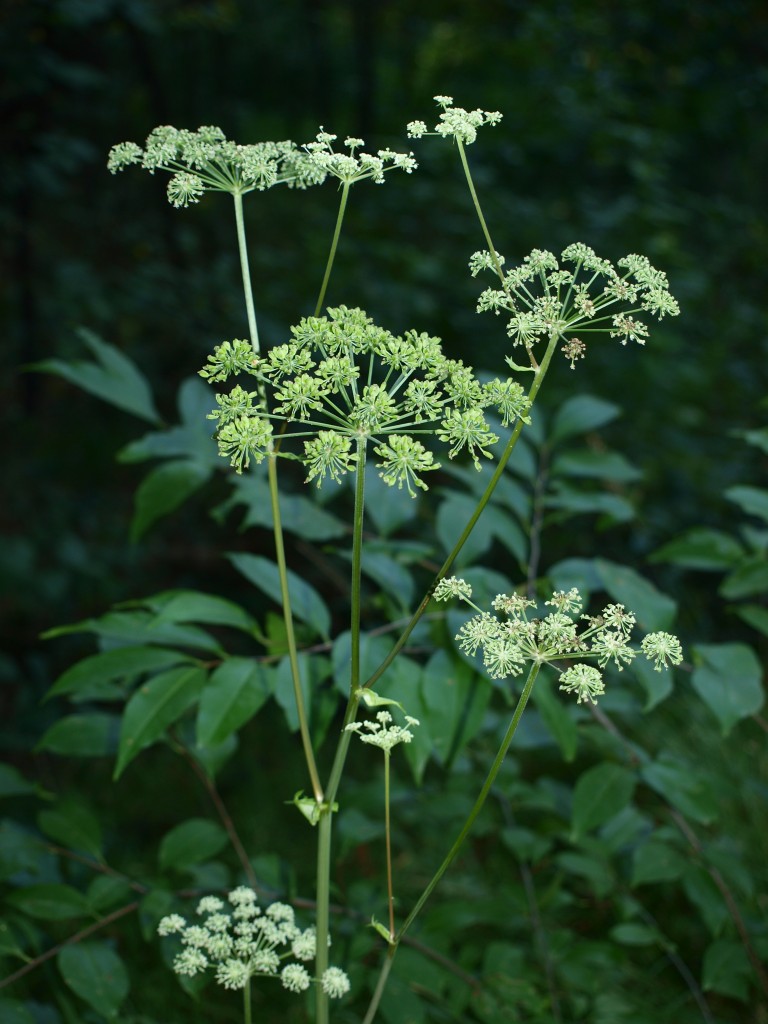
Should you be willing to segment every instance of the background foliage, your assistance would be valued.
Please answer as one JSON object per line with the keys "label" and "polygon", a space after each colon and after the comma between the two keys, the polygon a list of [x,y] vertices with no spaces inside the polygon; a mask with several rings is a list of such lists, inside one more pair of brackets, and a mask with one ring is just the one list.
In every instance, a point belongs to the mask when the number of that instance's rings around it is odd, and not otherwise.
{"label": "background foliage", "polygon": [[[140,2],[136,0],[7,0],[0,30],[7,73],[0,94],[10,160],[2,177],[4,498],[0,520],[4,801],[0,864],[7,889],[5,975],[46,951],[110,913],[116,920],[0,991],[2,1018],[27,1022],[130,1020],[190,1019],[185,995],[146,941],[167,891],[225,886],[239,871],[215,804],[220,793],[263,882],[289,897],[306,894],[311,866],[296,855],[305,834],[259,786],[268,768],[271,792],[291,796],[306,780],[276,753],[288,742],[280,692],[280,635],[272,604],[259,598],[224,552],[270,556],[256,483],[232,486],[207,447],[199,387],[187,379],[216,341],[243,333],[232,226],[213,196],[192,214],[170,209],[159,184],[141,176],[112,181],[104,170],[108,146],[162,124],[218,124],[236,138],[311,138],[319,126],[401,149],[404,121],[430,115],[433,92],[504,113],[505,122],[470,153],[488,218],[507,258],[581,239],[612,258],[638,250],[667,271],[684,315],[658,329],[646,353],[603,347],[573,373],[563,363],[547,382],[534,442],[489,515],[470,559],[513,578],[530,567],[525,538],[532,511],[543,532],[539,572],[598,591],[646,596],[650,616],[674,599],[689,662],[672,693],[622,680],[596,716],[564,710],[543,685],[493,811],[428,915],[417,939],[432,951],[405,950],[383,1013],[387,1020],[766,1021],[768,995],[756,962],[766,957],[766,724],[759,714],[766,642],[765,367],[766,135],[761,129],[768,82],[768,16],[762,4],[453,3],[349,2]],[[140,602],[118,613],[145,625],[163,612],[167,590],[202,591],[242,603],[267,638],[266,701],[215,782],[162,744],[145,752],[112,784],[117,725],[108,693],[90,694],[82,707],[43,697],[62,672],[95,649],[91,638],[73,631],[43,645],[38,635],[56,624],[100,619],[115,600]],[[361,306],[394,332],[418,325],[483,369],[498,370],[505,340],[497,322],[473,314],[475,287],[463,268],[481,240],[449,147],[420,147],[418,174],[355,194],[329,300]],[[504,706],[488,692],[457,734],[463,698],[446,711],[433,683],[442,671],[424,652],[452,635],[451,620],[431,624],[412,660],[421,702],[447,717],[430,762],[414,748],[397,809],[403,907],[443,853],[442,837],[471,797]],[[262,332],[273,342],[312,307],[336,210],[331,189],[305,195],[275,193],[247,205]],[[396,563],[382,562],[368,609],[382,620],[408,603],[401,570],[438,558],[472,478],[445,476],[435,512],[377,502],[377,531],[400,542]],[[369,918],[379,898],[378,781],[362,756],[342,822],[338,900]],[[138,420],[53,376],[20,371],[42,360],[91,360],[114,351],[128,357],[151,384],[156,410]],[[292,561],[316,583],[326,604],[343,545],[343,494],[324,519],[309,517],[296,487]],[[168,449],[151,435],[180,422],[175,441],[200,486],[172,516],[152,522],[152,501],[134,507],[134,491]],[[232,656],[250,653],[244,634],[181,602],[164,620],[171,633],[205,625]],[[375,938],[353,919],[340,940],[350,964],[375,962]],[[172,828],[191,819],[201,824],[187,865],[173,853]],[[206,992],[191,1019],[238,1019]],[[457,695],[474,693],[469,670],[453,659]],[[586,777],[606,795],[597,808],[585,803]],[[89,983],[95,972],[112,979],[99,998]],[[657,587],[618,573],[630,563]],[[581,407],[566,404],[585,389],[596,398]],[[331,726],[321,700],[315,710],[317,728]],[[556,437],[569,408],[575,428]],[[328,672],[344,651],[328,650]],[[297,1010],[276,1005],[274,1020]]]}

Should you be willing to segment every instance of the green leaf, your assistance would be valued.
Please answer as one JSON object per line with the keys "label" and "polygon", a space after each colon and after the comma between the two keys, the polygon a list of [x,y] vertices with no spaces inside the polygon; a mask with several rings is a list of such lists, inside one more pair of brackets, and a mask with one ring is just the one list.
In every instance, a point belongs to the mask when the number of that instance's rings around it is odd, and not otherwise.
{"label": "green leaf", "polygon": [[100,823],[93,813],[81,804],[68,802],[55,809],[42,811],[38,814],[37,822],[41,831],[58,843],[63,846],[84,852],[98,861],[102,861],[102,836]]}
{"label": "green leaf", "polygon": [[[388,636],[379,636],[361,632],[360,637],[360,682],[364,683],[380,665],[392,649],[393,642]],[[351,680],[351,633],[347,630],[339,635],[334,641],[331,654],[334,682],[337,691],[345,697],[349,697]]]}
{"label": "green leaf", "polygon": [[207,819],[195,818],[186,821],[172,829],[164,836],[159,849],[159,866],[165,870],[171,868],[181,871],[199,863],[210,859],[220,852],[229,842],[226,831],[217,823]]}
{"label": "green leaf", "polygon": [[733,431],[734,435],[743,438],[749,444],[760,449],[763,453],[768,454],[768,428],[762,428],[758,429],[741,431]]}
{"label": "green leaf", "polygon": [[196,622],[211,625],[228,626],[252,634],[256,624],[252,616],[238,604],[222,597],[194,590],[169,590],[142,600],[140,603],[158,614],[158,621],[182,622]]}
{"label": "green leaf", "polygon": [[705,991],[713,991],[746,1002],[749,997],[749,992],[752,970],[743,946],[734,940],[724,939],[717,939],[705,950],[702,968],[702,986]]}
{"label": "green leaf", "polygon": [[6,819],[0,822],[0,879],[5,879],[20,873],[27,877],[31,876],[48,877],[51,870],[55,870],[53,859],[49,853],[46,844],[37,835],[33,835],[13,821]]}
{"label": "green leaf", "polygon": [[744,556],[743,546],[733,537],[723,531],[701,527],[692,529],[659,548],[650,558],[650,562],[662,562],[674,564],[687,568],[703,570],[725,570],[730,568]]}
{"label": "green leaf", "polygon": [[417,513],[420,498],[413,499],[404,496],[403,492],[384,483],[374,465],[370,461],[365,468],[365,492],[366,514],[383,538],[389,536],[405,523],[411,520]]}
{"label": "green leaf", "polygon": [[[585,514],[606,516],[616,522],[629,522],[635,515],[635,510],[627,500],[613,493],[590,490],[578,490],[557,480],[545,498],[544,504],[547,509],[559,510],[570,515],[581,515]],[[561,520],[566,516],[559,515],[556,519]]]}
{"label": "green leaf", "polygon": [[[305,495],[280,492],[281,521],[284,530],[296,534],[306,541],[324,541],[343,536],[349,530],[343,520],[329,512]],[[264,477],[256,472],[230,476],[231,496],[214,511],[214,517],[221,521],[232,508],[242,506],[246,509],[241,526],[241,530],[256,525],[272,531],[273,523],[269,487]]]}
{"label": "green leaf", "polygon": [[633,675],[638,681],[645,692],[646,701],[642,711],[647,712],[662,702],[672,693],[674,686],[674,676],[672,671],[656,671],[651,663],[644,658],[638,657],[632,663],[631,670]]}
{"label": "green leaf", "polygon": [[631,800],[636,783],[635,775],[624,767],[608,762],[604,762],[589,769],[579,777],[574,790],[571,827],[573,838],[577,839],[593,829],[603,824],[624,808]]}
{"label": "green leaf", "polygon": [[688,868],[682,880],[684,890],[687,897],[698,910],[711,935],[715,937],[723,930],[730,918],[729,911],[722,894],[709,872],[699,865],[691,864]]}
{"label": "green leaf", "polygon": [[134,512],[130,529],[130,538],[134,543],[144,535],[151,525],[177,508],[190,496],[204,485],[211,476],[211,469],[189,459],[179,459],[164,463],[151,471],[143,480],[136,491],[134,502]]}
{"label": "green leaf", "polygon": [[727,735],[738,721],[758,712],[763,705],[764,697],[762,686],[762,667],[752,648],[740,643],[698,644],[693,648],[694,668],[692,682],[695,690],[719,721],[723,735]]}
{"label": "green leaf", "polygon": [[[476,508],[477,502],[473,497],[451,491],[439,506],[436,518],[435,533],[444,553],[449,553],[454,547],[460,535]],[[493,540],[493,534],[486,517],[490,509],[486,508],[478,525],[472,532],[456,560],[455,567],[470,565],[488,550]]]}
{"label": "green leaf", "polygon": [[46,920],[66,920],[76,917],[81,917],[90,914],[90,908],[86,899],[79,891],[67,885],[43,883],[16,889],[6,897],[6,901],[14,908],[34,918]]}
{"label": "green leaf", "polygon": [[668,629],[674,620],[677,608],[676,603],[660,591],[650,582],[629,567],[598,558],[595,562],[595,568],[608,594],[617,602],[621,603],[636,614],[638,622],[648,632]]}
{"label": "green leaf", "polygon": [[737,615],[744,621],[753,628],[764,635],[768,637],[768,609],[758,605],[749,604],[740,606],[735,609]]}
{"label": "green leaf", "polygon": [[213,427],[207,417],[213,403],[211,392],[196,375],[185,379],[179,387],[177,402],[181,423],[163,431],[150,433],[126,446],[118,453],[118,462],[133,463],[157,458],[190,460],[211,473],[222,465],[215,443],[212,439]]}
{"label": "green leaf", "polygon": [[228,659],[213,671],[200,699],[197,720],[197,741],[200,746],[209,747],[221,743],[250,720],[267,700],[271,692],[270,671],[258,662],[248,658],[234,657]]}
{"label": "green leaf", "polygon": [[728,487],[723,493],[728,499],[739,506],[745,513],[768,521],[768,490],[744,485]]}
{"label": "green leaf", "polygon": [[719,594],[727,600],[736,600],[755,595],[762,595],[768,592],[768,562],[764,555],[759,554],[747,558],[728,575],[719,588]]}
{"label": "green leaf", "polygon": [[113,346],[102,341],[91,331],[81,328],[76,331],[98,362],[51,359],[35,364],[30,368],[57,375],[98,398],[151,423],[160,423],[160,417],[155,408],[149,386],[144,376],[132,361]]}
{"label": "green leaf", "polygon": [[[295,617],[311,627],[325,640],[329,639],[331,617],[327,605],[317,591],[294,572],[287,570],[288,586],[292,610]],[[246,553],[230,553],[226,556],[237,570],[255,586],[282,607],[282,598],[279,571],[275,563],[265,558]]]}
{"label": "green leaf", "polygon": [[552,445],[557,444],[569,437],[593,431],[617,418],[622,413],[619,406],[592,395],[582,394],[568,399],[560,405],[549,432],[549,440]]}
{"label": "green leaf", "polygon": [[58,969],[66,985],[87,1004],[108,1019],[115,1018],[129,991],[129,977],[123,962],[106,941],[88,940],[64,946],[57,958]]}
{"label": "green leaf", "polygon": [[87,899],[90,906],[95,913],[101,913],[108,910],[117,904],[131,898],[133,892],[130,885],[126,879],[111,875],[99,875],[89,884],[87,892]]}
{"label": "green leaf", "polygon": [[[331,666],[328,659],[317,655],[300,654],[298,660],[304,704],[309,718],[309,727],[314,743],[319,746],[326,733],[331,720],[338,706],[338,695],[334,687],[322,685],[330,673]],[[293,732],[299,731],[299,722],[289,658],[285,656],[274,670],[274,697],[279,706],[283,709],[289,729]]]}
{"label": "green leaf", "polygon": [[127,765],[139,752],[151,744],[196,701],[207,677],[206,670],[191,666],[172,669],[154,677],[142,685],[127,703],[123,718],[117,762],[114,774],[115,779],[119,778]]}
{"label": "green leaf", "polygon": [[[426,713],[422,719],[418,714],[414,716],[427,723],[435,757],[443,764],[450,764],[479,728],[490,696],[491,688],[483,682],[478,683],[477,676],[466,663],[450,657],[446,651],[441,650],[434,652],[421,673],[420,696]],[[410,705],[406,698],[405,707],[410,712]]]}
{"label": "green leaf", "polygon": [[86,657],[63,673],[47,693],[45,699],[65,694],[75,694],[86,695],[86,699],[99,699],[101,692],[114,682],[134,678],[142,674],[191,660],[190,656],[180,651],[157,647],[129,646]]}
{"label": "green leaf", "polygon": [[564,760],[569,763],[575,759],[578,743],[578,730],[574,719],[568,709],[554,692],[553,681],[542,673],[537,678],[533,693],[533,700],[542,720],[559,747]]}
{"label": "green leaf", "polygon": [[553,476],[564,476],[605,480],[618,483],[627,483],[636,481],[642,478],[642,471],[633,465],[622,455],[616,452],[587,449],[580,449],[572,452],[564,452],[556,456],[552,464],[551,472]]}
{"label": "green leaf", "polygon": [[644,782],[685,815],[704,825],[710,824],[717,819],[718,813],[717,802],[711,790],[711,785],[705,777],[692,771],[688,762],[676,761],[669,755],[661,754],[659,759],[642,767],[641,776]]}
{"label": "green leaf", "polygon": [[43,639],[49,639],[76,633],[91,632],[97,635],[106,648],[152,645],[175,645],[197,649],[221,656],[223,652],[218,643],[205,630],[189,625],[158,621],[155,615],[142,609],[135,609],[130,611],[112,611],[96,619],[89,619],[76,623],[52,629],[43,634]]}
{"label": "green leaf", "polygon": [[0,998],[0,1019],[5,1024],[35,1024],[35,1019],[29,1011],[21,1001],[10,999]]}
{"label": "green leaf", "polygon": [[82,714],[75,714],[61,718],[48,729],[35,746],[35,751],[47,750],[60,755],[82,757],[97,757],[111,755],[117,747],[120,727],[120,716],[112,714],[97,712]]}
{"label": "green leaf", "polygon": [[0,763],[0,798],[26,795],[39,794],[39,789],[38,785],[27,780],[15,766],[9,765],[4,763]]}
{"label": "green leaf", "polygon": [[688,865],[687,861],[675,848],[660,840],[652,838],[640,846],[636,847],[633,856],[633,864],[631,882],[631,886],[661,882],[675,881],[684,875]]}
{"label": "green leaf", "polygon": [[414,581],[410,572],[395,559],[388,550],[376,550],[375,546],[371,545],[366,548],[362,562],[362,573],[377,584],[380,589],[391,596],[403,610],[408,609],[413,599],[414,587]]}
{"label": "green leaf", "polygon": [[647,925],[635,922],[626,922],[613,927],[609,933],[612,940],[622,945],[638,947],[658,945],[660,938],[658,931]]}

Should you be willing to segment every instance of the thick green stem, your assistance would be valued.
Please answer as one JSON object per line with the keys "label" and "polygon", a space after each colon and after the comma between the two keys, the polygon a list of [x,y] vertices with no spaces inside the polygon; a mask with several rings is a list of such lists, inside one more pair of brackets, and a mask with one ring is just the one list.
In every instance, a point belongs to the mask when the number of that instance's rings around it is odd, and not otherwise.
{"label": "thick green stem", "polygon": [[355,720],[359,700],[360,670],[360,630],[362,545],[364,518],[366,440],[360,438],[357,447],[355,502],[353,520],[353,535],[350,624],[351,644],[350,692],[341,732],[319,819],[316,890],[316,977],[317,981],[316,1004],[316,1024],[328,1024],[328,998],[321,988],[322,974],[328,965],[328,947],[333,809],[350,741],[351,734],[345,727]]}
{"label": "thick green stem", "polygon": [[251,343],[255,352],[260,354],[260,345],[254,304],[247,249],[243,210],[243,198],[241,193],[235,191],[233,195],[234,201],[239,253],[249,330]]}
{"label": "thick green stem", "polygon": [[[372,687],[385,672],[402,649],[411,633],[426,610],[436,586],[448,573],[489,501],[515,447],[523,428],[523,421],[518,419],[506,447],[488,484],[473,513],[452,550],[436,575],[422,600],[392,649],[376,670],[365,683],[365,687]],[[528,396],[529,406],[533,405],[547,371],[559,338],[555,336],[550,340],[544,356],[536,371]]]}
{"label": "thick green stem", "polygon": [[406,932],[420,912],[445,872],[456,857],[484,805],[502,765],[532,691],[540,666],[537,662],[531,668],[527,679],[510,722],[484,784],[460,832],[437,871],[423,892],[413,909],[388,946],[387,953],[376,988],[364,1020],[363,1024],[370,1024],[374,1019],[395,954]]}
{"label": "thick green stem", "polygon": [[342,193],[336,221],[334,233],[323,280],[315,309],[314,315],[318,317],[322,309],[329,280],[334,261],[341,229],[344,217],[350,186],[349,182],[342,183]]}
{"label": "thick green stem", "polygon": [[303,749],[312,787],[314,797],[319,805],[323,803],[324,797],[312,746],[302,688],[291,606],[280,512],[276,465],[276,458],[270,454],[268,458],[268,474],[276,553],[280,582],[283,611],[290,666]]}
{"label": "thick green stem", "polygon": [[246,984],[243,991],[244,993],[244,1024],[252,1024],[251,1007],[251,992],[250,979]]}

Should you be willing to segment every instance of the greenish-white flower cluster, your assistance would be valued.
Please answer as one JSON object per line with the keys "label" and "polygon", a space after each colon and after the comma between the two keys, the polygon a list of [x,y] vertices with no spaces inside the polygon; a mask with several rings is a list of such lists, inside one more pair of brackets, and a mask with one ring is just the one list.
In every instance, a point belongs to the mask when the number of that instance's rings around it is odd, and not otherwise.
{"label": "greenish-white flower cluster", "polygon": [[[383,480],[416,496],[416,488],[427,490],[423,475],[440,467],[422,439],[435,438],[449,446],[449,459],[466,450],[479,470],[481,456],[491,458],[490,448],[499,440],[486,419],[486,409],[495,410],[505,427],[519,417],[527,422],[528,401],[521,385],[510,378],[481,383],[468,365],[444,356],[440,339],[411,330],[399,337],[376,325],[363,311],[342,306],[328,310],[328,316],[306,318],[291,329],[292,341],[272,348],[264,357],[257,357],[247,342],[238,340],[218,346],[200,375],[214,383],[237,373],[247,373],[259,386],[250,393],[238,385],[229,394],[216,396],[217,406],[210,418],[216,419],[219,450],[239,472],[273,452],[303,462],[309,480],[319,485],[328,477],[337,482],[356,465],[362,451],[370,445],[379,460],[376,465]],[[275,443],[274,423],[281,423],[279,452]],[[297,453],[289,443],[299,438],[302,446]]]}
{"label": "greenish-white flower cluster", "polygon": [[371,154],[360,151],[364,140],[347,138],[342,152],[333,151],[335,136],[320,129],[314,141],[302,146],[290,141],[239,144],[227,139],[223,131],[217,126],[203,126],[194,131],[161,125],[150,133],[143,148],[134,142],[124,142],[111,147],[107,167],[113,174],[135,164],[153,173],[158,170],[172,174],[167,190],[169,200],[174,207],[185,207],[198,202],[206,191],[217,191],[241,195],[254,190],[264,190],[280,184],[302,189],[321,183],[331,176],[348,184],[369,178],[381,183],[387,170],[398,169],[411,173],[417,165],[411,154],[384,149]]}
{"label": "greenish-white flower cluster", "polygon": [[418,719],[405,715],[405,725],[401,726],[394,723],[392,715],[387,710],[382,710],[376,713],[375,720],[350,723],[345,730],[357,733],[362,742],[378,747],[388,753],[397,745],[401,743],[410,743],[413,738],[412,727],[420,725]]}
{"label": "greenish-white flower cluster", "polygon": [[[493,613],[480,609],[471,599],[471,586],[462,579],[452,577],[440,581],[433,594],[437,601],[459,598],[478,612],[464,623],[455,638],[461,650],[469,656],[480,655],[489,678],[498,679],[520,675],[526,663],[540,664],[579,659],[560,674],[560,690],[577,694],[578,702],[595,700],[604,690],[603,676],[597,667],[583,662],[595,660],[601,670],[611,661],[620,671],[636,657],[638,651],[629,643],[636,620],[635,615],[620,604],[608,604],[598,616],[581,615],[582,599],[577,589],[554,592],[545,605],[554,609],[544,616],[540,616],[537,603],[517,593],[497,595],[492,603]],[[647,634],[641,643],[641,650],[657,671],[682,662],[682,651],[678,638],[665,632]],[[584,619],[587,626],[579,626]]]}
{"label": "greenish-white flower cluster", "polygon": [[[178,935],[182,948],[173,961],[174,971],[180,975],[195,976],[210,968],[214,970],[217,982],[227,989],[244,989],[253,977],[276,977],[289,992],[307,991],[313,980],[304,964],[314,959],[317,950],[314,928],[303,929],[296,925],[293,907],[277,901],[261,911],[255,891],[242,885],[228,894],[228,905],[218,897],[209,896],[202,898],[195,909],[201,923],[189,923],[179,914],[168,915],[159,922],[158,933],[162,936]],[[338,967],[330,967],[323,974],[319,984],[330,997],[339,998],[349,991],[350,985],[346,974]]]}
{"label": "greenish-white flower cluster", "polygon": [[487,288],[478,299],[477,312],[489,311],[507,316],[507,332],[514,345],[530,349],[538,340],[563,339],[562,351],[573,366],[585,354],[586,344],[577,334],[607,333],[625,345],[629,339],[643,345],[649,333],[647,325],[635,314],[646,313],[659,318],[680,313],[678,304],[670,293],[666,275],[652,266],[646,257],[633,253],[619,260],[616,267],[609,260],[598,257],[591,248],[576,242],[563,250],[559,261],[553,253],[543,250],[533,250],[520,265],[506,272],[502,270],[504,259],[500,254],[481,251],[474,254],[469,263],[472,276],[490,269],[499,279],[500,287]]}
{"label": "greenish-white flower cluster", "polygon": [[410,122],[407,126],[408,137],[417,138],[432,134],[454,138],[466,145],[473,143],[476,139],[478,129],[485,124],[495,126],[502,120],[502,114],[497,111],[490,112],[477,109],[470,111],[453,105],[453,97],[438,94],[434,99],[438,106],[442,108],[439,120],[431,132],[425,122],[420,120]]}

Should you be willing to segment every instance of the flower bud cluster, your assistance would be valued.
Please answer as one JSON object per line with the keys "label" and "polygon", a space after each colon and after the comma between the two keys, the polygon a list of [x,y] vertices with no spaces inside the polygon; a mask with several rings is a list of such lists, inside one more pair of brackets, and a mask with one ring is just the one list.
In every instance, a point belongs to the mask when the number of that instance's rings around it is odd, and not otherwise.
{"label": "flower bud cluster", "polygon": [[375,155],[355,152],[364,142],[359,139],[346,139],[344,145],[350,152],[334,152],[332,144],[337,137],[321,130],[313,142],[300,146],[291,141],[265,142],[242,145],[228,139],[218,126],[203,126],[194,131],[161,125],[150,133],[143,148],[134,142],[124,142],[111,147],[107,167],[113,174],[135,164],[154,174],[158,169],[172,174],[167,188],[168,200],[177,208],[197,203],[205,192],[214,191],[242,194],[255,190],[262,191],[279,184],[301,189],[320,184],[330,175],[348,184],[368,178],[382,183],[386,171],[398,168],[410,174],[417,166],[411,153],[397,153],[389,149],[379,150]]}
{"label": "flower bud cluster", "polygon": [[408,137],[419,138],[431,134],[436,134],[446,138],[451,136],[467,146],[476,140],[478,128],[487,124],[493,126],[501,122],[502,114],[497,111],[492,112],[476,109],[471,111],[453,106],[453,97],[440,95],[433,98],[442,111],[439,120],[432,132],[428,130],[426,123],[422,121],[412,121],[407,126]]}
{"label": "flower bud cluster", "polygon": [[405,726],[394,725],[392,714],[385,710],[377,712],[375,720],[366,720],[362,722],[353,722],[346,726],[346,730],[357,733],[362,742],[378,747],[388,753],[397,745],[401,743],[411,743],[413,736],[411,728],[419,725],[418,719],[405,715]]}
{"label": "flower bud cluster", "polygon": [[[464,623],[455,638],[463,652],[470,656],[480,655],[489,678],[498,679],[520,675],[527,662],[541,664],[566,659],[579,661],[564,670],[560,677],[560,689],[577,695],[577,702],[592,701],[605,691],[601,671],[584,661],[595,660],[601,670],[611,661],[620,671],[634,660],[638,652],[629,642],[636,620],[635,615],[620,604],[608,604],[597,617],[581,615],[582,599],[577,589],[555,592],[545,604],[554,610],[542,617],[530,617],[529,613],[537,609],[536,602],[517,594],[499,594],[491,604],[495,614],[480,609],[471,599],[471,587],[464,580],[451,577],[440,581],[433,594],[438,602],[457,597],[476,610],[477,614]],[[678,639],[670,633],[656,632],[647,635],[641,642],[641,650],[657,671],[682,662],[682,650]],[[579,620],[586,620],[587,626],[579,628]]]}
{"label": "flower bud cluster", "polygon": [[[282,422],[279,454],[301,461],[307,470],[307,481],[315,480],[318,486],[328,477],[337,482],[357,465],[361,452],[371,443],[381,477],[389,486],[405,487],[412,496],[428,487],[422,477],[440,465],[421,439],[436,438],[449,446],[449,459],[466,450],[479,470],[481,456],[491,458],[490,447],[499,441],[486,419],[486,409],[495,409],[505,427],[519,417],[527,422],[528,403],[523,387],[510,378],[481,383],[468,365],[443,355],[440,339],[410,331],[399,337],[377,326],[363,311],[342,306],[327,310],[327,316],[305,318],[291,330],[291,341],[273,348],[261,359],[236,341],[218,346],[200,374],[211,382],[225,380],[233,373],[244,372],[256,378],[259,390],[250,392],[238,385],[227,395],[217,395],[217,408],[209,417],[216,420],[219,451],[238,472],[274,452],[275,422]],[[291,439],[303,439],[298,453],[290,449]]]}
{"label": "flower bud cluster", "polygon": [[645,256],[631,254],[619,260],[616,268],[610,261],[598,257],[591,248],[577,242],[562,251],[559,262],[553,253],[543,250],[533,250],[520,265],[506,272],[501,269],[505,259],[499,254],[482,251],[472,255],[469,265],[472,276],[489,269],[500,278],[501,287],[488,288],[479,296],[477,311],[508,315],[507,332],[514,345],[529,349],[538,341],[558,337],[564,341],[562,351],[574,368],[575,360],[584,357],[586,344],[577,334],[607,333],[625,345],[629,339],[643,345],[649,333],[645,323],[634,316],[638,311],[659,317],[679,315],[679,305],[670,293],[666,275],[652,266]]}
{"label": "flower bud cluster", "polygon": [[[241,885],[228,894],[228,904],[214,895],[202,898],[195,909],[202,923],[190,924],[179,914],[168,915],[159,922],[158,933],[162,936],[179,935],[182,949],[173,960],[174,971],[180,975],[195,976],[212,967],[218,983],[229,989],[244,989],[253,977],[277,977],[288,991],[301,992],[309,988],[312,978],[303,964],[314,959],[316,951],[315,932],[313,928],[302,930],[296,925],[293,908],[285,903],[274,902],[262,912],[255,891]],[[351,988],[346,973],[332,966],[325,971],[320,982],[328,996],[339,998]]]}

